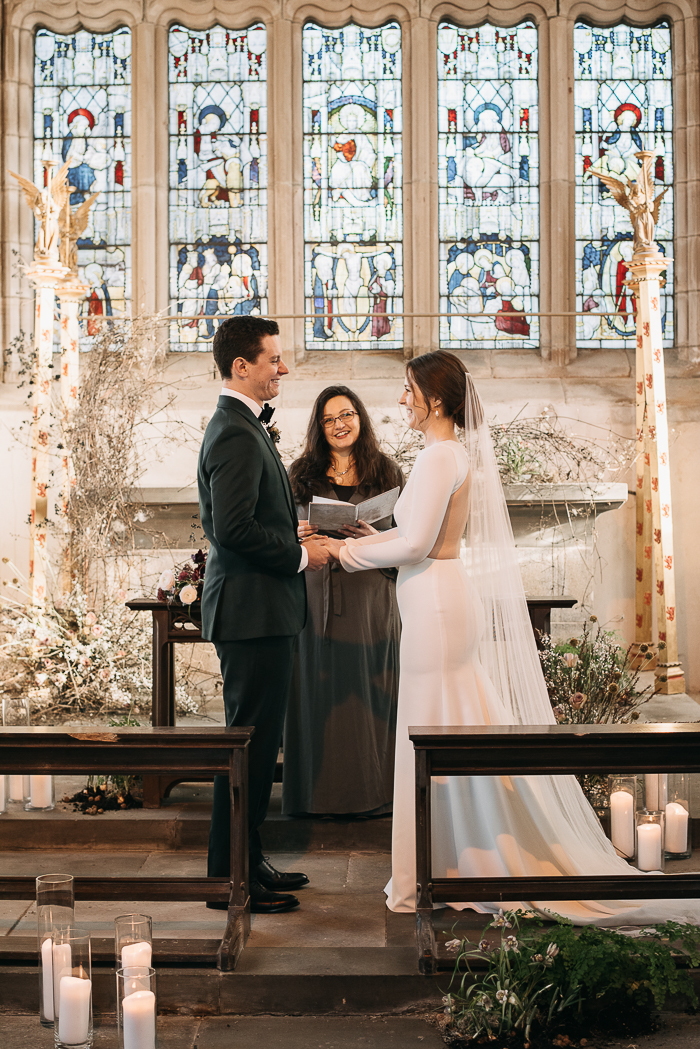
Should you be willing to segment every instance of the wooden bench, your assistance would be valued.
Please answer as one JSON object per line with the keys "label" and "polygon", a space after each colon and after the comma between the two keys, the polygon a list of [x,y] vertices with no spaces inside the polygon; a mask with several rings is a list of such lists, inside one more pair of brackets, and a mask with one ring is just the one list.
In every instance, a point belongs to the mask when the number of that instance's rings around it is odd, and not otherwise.
{"label": "wooden bench", "polygon": [[441,727],[409,727],[409,734],[415,749],[417,906],[416,929],[420,971],[428,975],[437,971],[436,941],[432,921],[435,903],[602,899],[700,899],[700,874],[652,875],[459,878],[435,878],[432,873],[431,794],[430,787],[432,776],[568,775],[577,774],[700,772],[700,725],[684,724],[514,726]]}
{"label": "wooden bench", "polygon": [[[231,803],[231,878],[161,877],[146,878],[80,877],[74,881],[77,900],[228,901],[227,925],[217,954],[218,969],[233,970],[250,933],[250,904],[248,888],[248,747],[254,729],[247,727],[225,728],[123,728],[93,732],[54,728],[0,728],[0,768],[4,773],[69,775],[80,773],[111,775],[181,773],[188,777],[226,775],[229,779]],[[26,900],[35,898],[35,878],[0,876],[0,900]]]}

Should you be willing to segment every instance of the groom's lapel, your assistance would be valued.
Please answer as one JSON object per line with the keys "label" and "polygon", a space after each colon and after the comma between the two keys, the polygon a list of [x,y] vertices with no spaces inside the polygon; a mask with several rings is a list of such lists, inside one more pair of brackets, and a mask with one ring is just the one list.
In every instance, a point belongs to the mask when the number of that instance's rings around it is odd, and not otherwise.
{"label": "groom's lapel", "polygon": [[239,416],[243,420],[262,437],[269,454],[273,459],[280,474],[291,516],[296,529],[298,517],[288,476],[276,447],[260,422],[253,414],[249,407],[237,399],[221,395],[217,407],[235,410]]}

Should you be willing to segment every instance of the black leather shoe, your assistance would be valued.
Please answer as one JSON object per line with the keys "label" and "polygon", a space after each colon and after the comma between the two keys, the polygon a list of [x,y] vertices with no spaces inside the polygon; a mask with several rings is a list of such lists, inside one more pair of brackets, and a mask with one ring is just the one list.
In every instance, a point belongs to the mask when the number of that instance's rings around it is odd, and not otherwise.
{"label": "black leather shoe", "polygon": [[277,871],[270,863],[266,857],[260,864],[251,871],[251,878],[257,880],[264,888],[274,892],[293,890],[303,887],[309,883],[309,878],[301,872],[292,872],[284,873]]}
{"label": "black leather shoe", "polygon": [[[282,894],[271,891],[255,880],[251,880],[249,887],[252,913],[281,913],[294,909],[299,906],[299,900],[291,894]],[[228,910],[228,903],[221,901],[210,901],[206,903],[206,908],[224,911]]]}

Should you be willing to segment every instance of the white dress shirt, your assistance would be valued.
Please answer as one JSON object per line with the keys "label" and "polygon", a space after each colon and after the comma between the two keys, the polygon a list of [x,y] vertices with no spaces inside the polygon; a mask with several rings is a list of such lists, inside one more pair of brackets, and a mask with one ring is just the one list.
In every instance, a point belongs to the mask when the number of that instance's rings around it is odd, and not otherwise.
{"label": "white dress shirt", "polygon": [[[261,406],[253,399],[244,394],[226,387],[221,388],[221,395],[235,398],[245,404],[257,418],[262,410]],[[308,551],[302,543],[301,546],[301,558],[298,572],[304,571],[308,565]],[[265,431],[268,437],[267,429]]]}

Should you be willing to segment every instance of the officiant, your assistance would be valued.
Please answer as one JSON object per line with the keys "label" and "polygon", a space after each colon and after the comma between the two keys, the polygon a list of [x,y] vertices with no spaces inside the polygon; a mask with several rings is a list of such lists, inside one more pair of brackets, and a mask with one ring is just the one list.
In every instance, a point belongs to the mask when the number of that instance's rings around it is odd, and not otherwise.
{"label": "officiant", "polygon": [[[395,592],[396,570],[389,569],[347,574],[338,564],[330,564],[307,578],[308,617],[301,634],[284,733],[283,813],[293,815],[375,816],[391,812],[392,802],[400,624]],[[300,519],[299,536],[304,538],[315,530],[308,522],[309,506],[314,496],[356,504],[405,484],[399,465],[381,451],[369,414],[359,397],[347,387],[338,385],[324,389],[313,406],[302,454],[290,467],[290,477]],[[359,521],[336,537],[359,536],[393,527],[390,516],[372,526]]]}

